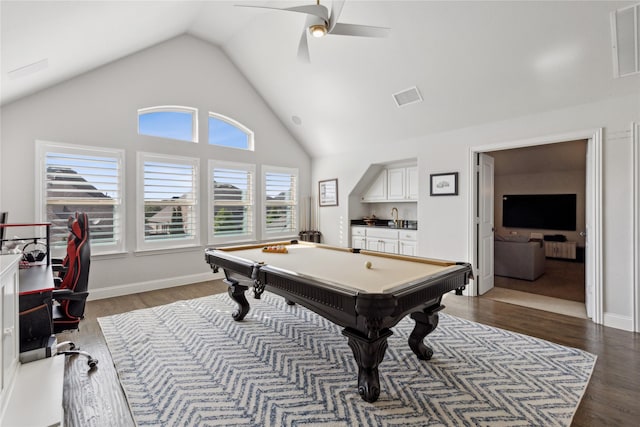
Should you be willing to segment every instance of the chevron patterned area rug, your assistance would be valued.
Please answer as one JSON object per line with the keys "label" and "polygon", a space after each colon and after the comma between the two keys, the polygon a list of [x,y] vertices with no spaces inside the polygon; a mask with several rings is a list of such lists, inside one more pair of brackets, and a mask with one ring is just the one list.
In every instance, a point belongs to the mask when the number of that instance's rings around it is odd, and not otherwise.
{"label": "chevron patterned area rug", "polygon": [[136,423],[140,426],[477,426],[569,426],[595,365],[595,356],[583,351],[442,314],[439,326],[424,341],[435,350],[431,361],[419,361],[406,344],[414,322],[407,317],[394,328],[384,360],[380,366],[381,396],[373,405],[363,401],[357,393],[357,366],[341,328],[300,306],[289,306],[279,297],[265,292],[261,300],[250,299],[251,310],[243,322],[234,322],[231,316],[236,304],[225,294],[178,302],[98,319]]}

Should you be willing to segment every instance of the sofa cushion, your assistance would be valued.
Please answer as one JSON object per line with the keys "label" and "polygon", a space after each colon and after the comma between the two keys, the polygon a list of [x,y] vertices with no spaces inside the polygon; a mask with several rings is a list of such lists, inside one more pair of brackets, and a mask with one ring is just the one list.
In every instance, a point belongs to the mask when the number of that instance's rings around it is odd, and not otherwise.
{"label": "sofa cushion", "polygon": [[500,235],[496,234],[495,236],[495,240],[498,241],[505,241],[514,242],[525,243],[529,241],[529,237],[524,235]]}

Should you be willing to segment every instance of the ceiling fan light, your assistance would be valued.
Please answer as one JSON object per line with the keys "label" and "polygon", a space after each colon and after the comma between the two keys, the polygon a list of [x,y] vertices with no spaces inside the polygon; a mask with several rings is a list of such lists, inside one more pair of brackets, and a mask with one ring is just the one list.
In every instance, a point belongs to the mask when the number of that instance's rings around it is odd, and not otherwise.
{"label": "ceiling fan light", "polygon": [[318,38],[325,36],[327,33],[327,28],[325,25],[321,24],[317,24],[309,27],[309,30],[312,36]]}

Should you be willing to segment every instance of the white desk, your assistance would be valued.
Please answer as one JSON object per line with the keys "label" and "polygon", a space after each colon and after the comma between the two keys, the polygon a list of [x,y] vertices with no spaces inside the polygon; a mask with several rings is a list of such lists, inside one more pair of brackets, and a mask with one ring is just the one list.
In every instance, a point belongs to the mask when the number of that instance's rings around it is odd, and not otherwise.
{"label": "white desk", "polygon": [[[9,405],[0,425],[13,427],[58,426],[63,426],[64,413],[62,406],[65,356],[60,355],[39,360],[19,365],[18,374],[10,400]],[[37,402],[37,407],[33,405]]]}
{"label": "white desk", "polygon": [[[19,302],[19,262],[22,255],[0,255],[0,262],[0,321],[2,336],[0,340],[0,365],[2,369],[0,379],[0,426],[20,427],[25,426],[61,426],[63,422],[63,412],[62,403],[65,356],[56,356],[24,364],[19,363],[19,322],[18,318]],[[34,410],[34,402],[38,402],[38,407]],[[32,273],[39,271],[34,269]]]}
{"label": "white desk", "polygon": [[18,301],[18,293],[19,279],[18,268],[21,255],[0,255],[0,425],[5,425],[2,421],[2,416],[8,406],[15,382],[19,366],[18,356],[19,352]]}

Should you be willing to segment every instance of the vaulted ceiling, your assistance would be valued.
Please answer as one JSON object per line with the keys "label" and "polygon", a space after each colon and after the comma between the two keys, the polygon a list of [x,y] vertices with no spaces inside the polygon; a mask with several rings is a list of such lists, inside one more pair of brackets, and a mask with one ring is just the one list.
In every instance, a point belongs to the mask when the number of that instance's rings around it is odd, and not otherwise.
{"label": "vaulted ceiling", "polygon": [[[322,156],[355,149],[365,149],[435,133],[557,109],[639,91],[640,75],[612,78],[610,11],[635,3],[626,1],[506,2],[364,1],[346,0],[339,22],[387,27],[392,29],[389,38],[368,38],[331,35],[320,39],[309,39],[310,63],[299,62],[295,53],[306,16],[298,13],[240,7],[236,4],[287,7],[313,4],[314,0],[282,1],[42,1],[4,1],[0,2],[1,38],[0,102],[5,105],[20,98],[173,37],[187,33],[220,46],[312,156]],[[424,101],[398,108],[391,95],[416,85]],[[31,64],[40,71],[8,74]],[[330,0],[320,2],[330,8]]]}

